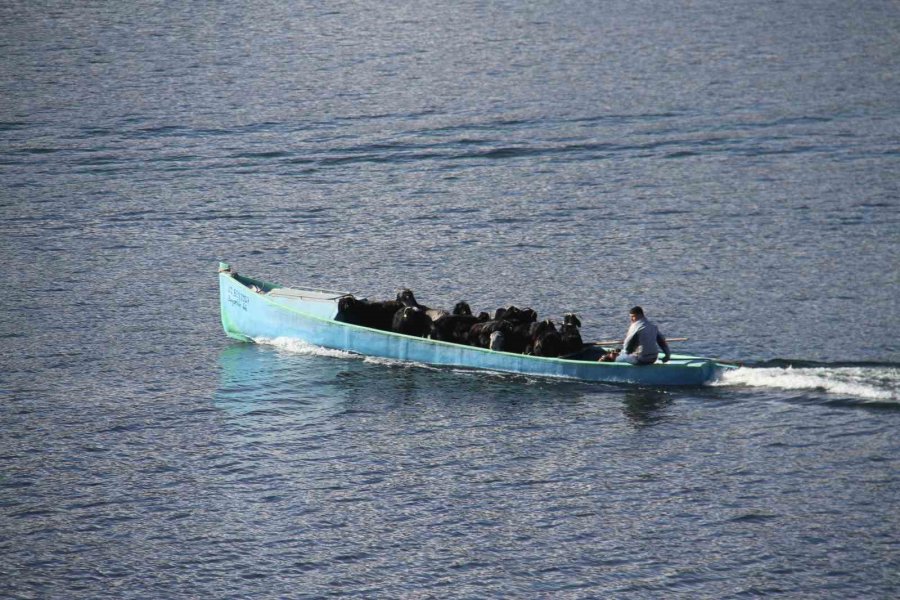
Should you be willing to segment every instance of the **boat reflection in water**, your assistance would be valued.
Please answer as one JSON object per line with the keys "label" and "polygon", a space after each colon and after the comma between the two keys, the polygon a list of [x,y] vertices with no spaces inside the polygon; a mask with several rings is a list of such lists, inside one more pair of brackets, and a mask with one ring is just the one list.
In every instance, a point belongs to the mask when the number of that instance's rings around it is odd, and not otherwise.
{"label": "boat reflection in water", "polygon": [[660,389],[568,381],[549,378],[434,367],[408,362],[372,358],[320,348],[289,340],[276,340],[265,344],[234,343],[223,349],[219,357],[221,373],[215,403],[218,408],[248,424],[254,420],[282,419],[292,427],[312,426],[323,432],[335,427],[340,417],[379,414],[378,420],[407,417],[407,424],[432,419],[435,423],[460,418],[475,418],[486,426],[496,426],[508,419],[518,420],[526,416],[549,423],[562,415],[567,419],[579,419],[587,427],[603,413],[603,427],[611,426],[611,410],[618,406],[628,425],[635,428],[649,427],[666,421],[676,398],[671,392]]}
{"label": "boat reflection in water", "polygon": [[496,406],[510,406],[551,401],[577,402],[597,391],[597,385],[509,374],[436,367],[412,362],[375,358],[317,347],[292,340],[271,340],[255,344],[232,343],[219,354],[220,384],[216,394],[216,406],[235,415],[251,415],[276,410],[307,411],[312,419],[349,410],[366,409],[365,405],[398,406],[419,404],[437,399],[444,403],[475,398],[482,400],[487,399]]}
{"label": "boat reflection in water", "polygon": [[667,413],[666,409],[674,403],[672,395],[663,390],[649,389],[630,389],[625,391],[622,409],[625,416],[635,427],[646,427],[658,424],[667,420]]}
{"label": "boat reflection in water", "polygon": [[220,384],[215,397],[215,406],[233,415],[259,416],[275,414],[279,412],[290,412],[293,420],[304,414],[308,420],[317,420],[340,411],[347,394],[339,383],[342,373],[352,369],[351,361],[338,361],[312,357],[298,365],[298,357],[268,346],[241,344],[231,344],[219,354]]}

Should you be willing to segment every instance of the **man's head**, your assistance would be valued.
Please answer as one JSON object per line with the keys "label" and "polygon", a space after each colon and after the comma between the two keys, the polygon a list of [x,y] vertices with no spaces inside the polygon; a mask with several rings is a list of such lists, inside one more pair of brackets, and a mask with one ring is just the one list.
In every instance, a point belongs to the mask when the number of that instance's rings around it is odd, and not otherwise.
{"label": "man's head", "polygon": [[629,313],[630,319],[631,317],[632,322],[642,319],[644,316],[643,308],[639,306],[635,306],[630,309]]}

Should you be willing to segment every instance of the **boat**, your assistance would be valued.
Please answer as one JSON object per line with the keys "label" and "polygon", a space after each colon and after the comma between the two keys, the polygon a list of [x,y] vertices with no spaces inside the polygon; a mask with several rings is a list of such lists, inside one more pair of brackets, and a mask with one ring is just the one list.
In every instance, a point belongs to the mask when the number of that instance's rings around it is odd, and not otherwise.
{"label": "boat", "polygon": [[598,362],[600,349],[594,344],[585,344],[582,351],[565,357],[544,357],[506,352],[413,336],[336,321],[338,300],[354,294],[330,290],[287,287],[239,274],[227,263],[221,262],[219,268],[221,322],[227,337],[246,342],[257,342],[285,338],[328,349],[334,349],[356,354],[438,366],[597,382],[632,384],[652,386],[699,386],[714,380],[724,371],[735,367],[702,357],[673,354],[668,362],[641,366],[612,362]]}

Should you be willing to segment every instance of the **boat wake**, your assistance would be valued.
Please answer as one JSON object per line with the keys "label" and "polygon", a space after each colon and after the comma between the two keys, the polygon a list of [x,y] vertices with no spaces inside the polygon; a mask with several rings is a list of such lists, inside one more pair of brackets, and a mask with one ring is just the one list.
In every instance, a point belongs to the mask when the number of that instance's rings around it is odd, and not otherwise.
{"label": "boat wake", "polygon": [[388,358],[366,356],[346,351],[326,348],[288,337],[280,337],[276,338],[255,338],[254,343],[273,346],[280,350],[293,354],[360,360],[364,363],[395,367],[414,367],[437,371],[437,368],[427,364]]}
{"label": "boat wake", "polygon": [[254,342],[258,344],[273,346],[279,349],[293,354],[297,354],[315,356],[324,356],[336,358],[354,358],[358,359],[360,356],[346,351],[329,349],[322,347],[313,345],[293,338],[285,337],[279,337],[277,338],[255,338]]}
{"label": "boat wake", "polygon": [[[742,387],[826,394],[826,401],[844,402],[900,408],[900,365],[892,363],[820,363],[804,361],[773,360],[724,372],[718,380],[708,384],[717,387]],[[392,367],[440,370],[435,366],[409,361],[360,355],[352,352],[321,347],[288,337],[254,339],[256,343],[273,346],[279,350],[294,354],[360,360],[365,363]],[[480,378],[487,373],[505,379],[523,375],[478,370]],[[453,372],[471,374],[472,370],[452,368]]]}
{"label": "boat wake", "polygon": [[740,386],[786,390],[812,391],[823,392],[830,396],[847,398],[870,403],[874,402],[900,405],[900,367],[893,365],[861,364],[839,364],[835,365],[810,363],[800,367],[790,364],[782,366],[780,361],[774,361],[760,366],[744,367],[724,373],[720,379],[711,385],[720,386]]}

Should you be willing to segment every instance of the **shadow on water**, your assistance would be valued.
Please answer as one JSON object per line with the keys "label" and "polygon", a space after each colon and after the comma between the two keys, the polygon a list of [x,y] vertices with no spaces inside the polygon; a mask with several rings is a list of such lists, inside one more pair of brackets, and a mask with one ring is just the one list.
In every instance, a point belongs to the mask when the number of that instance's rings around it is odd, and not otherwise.
{"label": "shadow on water", "polygon": [[661,423],[667,419],[667,408],[673,404],[674,400],[670,394],[662,390],[641,388],[625,390],[622,410],[629,422],[636,427],[648,427]]}
{"label": "shadow on water", "polygon": [[464,411],[474,406],[507,413],[531,409],[544,410],[548,407],[576,407],[580,410],[602,410],[619,407],[627,420],[636,427],[646,427],[665,422],[675,397],[668,390],[529,377],[521,375],[434,367],[398,361],[389,361],[307,348],[299,352],[266,345],[235,343],[224,348],[219,355],[220,384],[215,397],[215,406],[233,415],[245,416],[290,413],[292,419],[314,420],[336,415],[418,407],[439,408],[443,406]]}
{"label": "shadow on water", "polygon": [[299,364],[288,356],[282,356],[277,351],[253,344],[235,343],[224,348],[219,355],[220,383],[214,397],[215,406],[233,415],[249,416],[279,412],[290,412],[294,419],[305,413],[308,418],[312,419],[339,411],[342,403],[346,398],[341,385],[336,385],[351,366],[348,361],[332,360],[319,360],[306,365]]}
{"label": "shadow on water", "polygon": [[512,403],[523,403],[565,399],[577,400],[590,391],[592,387],[581,383],[538,379],[518,375],[433,367],[409,362],[367,358],[347,353],[312,350],[297,352],[260,344],[234,343],[223,349],[219,357],[221,373],[220,384],[216,397],[218,406],[234,412],[246,412],[264,402],[292,400],[302,404],[314,399],[328,398],[333,402],[355,401],[360,399],[375,400],[385,403],[411,403],[433,398],[447,401],[465,398],[487,398]]}

